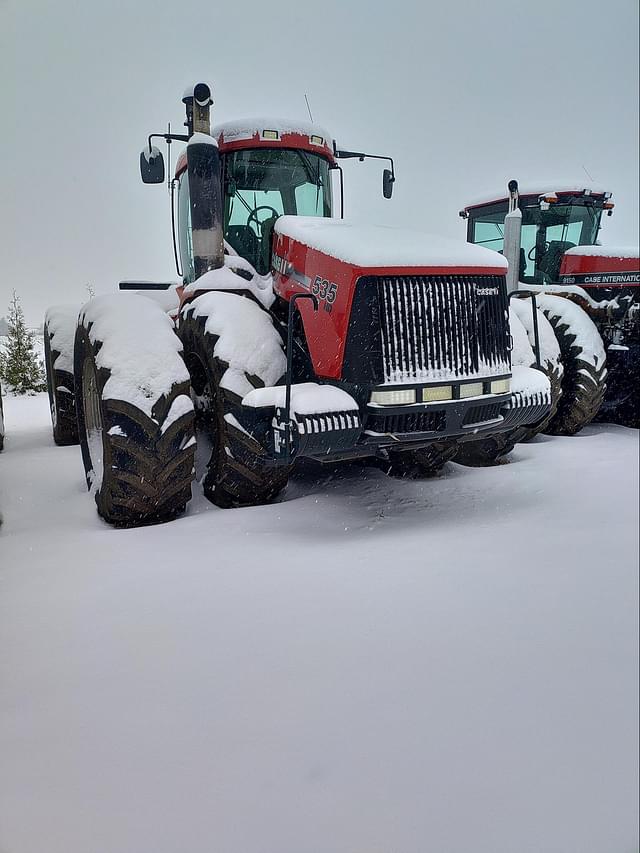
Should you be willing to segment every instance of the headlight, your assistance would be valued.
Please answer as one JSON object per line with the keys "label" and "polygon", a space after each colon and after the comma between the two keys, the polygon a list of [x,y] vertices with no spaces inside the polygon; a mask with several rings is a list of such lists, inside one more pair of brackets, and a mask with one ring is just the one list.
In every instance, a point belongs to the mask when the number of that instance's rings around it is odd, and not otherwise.
{"label": "headlight", "polygon": [[372,392],[369,403],[386,406],[412,404],[416,402],[416,393],[415,389],[404,389],[400,390],[378,391]]}
{"label": "headlight", "polygon": [[422,389],[422,398],[423,402],[431,402],[451,400],[453,395],[451,385],[444,386],[438,386],[426,387]]}
{"label": "headlight", "polygon": [[502,379],[498,380],[492,381],[490,386],[492,394],[506,394],[510,392],[510,379]]}
{"label": "headlight", "polygon": [[481,396],[483,393],[483,382],[472,383],[462,384],[460,387],[460,398],[465,398]]}

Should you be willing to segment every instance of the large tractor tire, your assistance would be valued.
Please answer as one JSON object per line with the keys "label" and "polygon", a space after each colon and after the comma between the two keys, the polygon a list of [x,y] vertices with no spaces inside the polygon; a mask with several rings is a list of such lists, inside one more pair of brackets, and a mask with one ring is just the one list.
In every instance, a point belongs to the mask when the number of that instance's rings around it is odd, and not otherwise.
{"label": "large tractor tire", "polygon": [[[519,428],[516,438],[516,443],[531,441],[537,434],[544,433],[557,412],[562,394],[562,380],[564,369],[559,345],[552,326],[539,306],[537,312],[537,320],[540,351],[540,369],[549,379],[551,390],[551,411],[539,422],[532,425],[526,425]],[[524,327],[532,350],[532,356],[535,352],[535,335],[531,303],[531,299],[513,299],[511,303],[511,307]]]}
{"label": "large tractor tire", "polygon": [[92,299],[81,312],[75,338],[74,368],[79,436],[88,487],[94,494],[98,512],[110,524],[130,527],[167,520],[183,511],[191,496],[195,449],[194,416],[188,372],[180,354],[181,347],[169,317],[151,300],[132,294],[115,294]]}
{"label": "large tractor tire", "polygon": [[223,508],[259,505],[267,503],[277,497],[287,484],[291,466],[269,466],[264,448],[243,425],[241,401],[244,395],[255,388],[275,385],[283,377],[286,364],[282,348],[282,341],[269,313],[250,297],[233,293],[211,292],[198,297],[183,309],[178,330],[184,347],[184,355],[190,373],[198,426],[212,447],[203,482],[204,495],[214,504]]}
{"label": "large tractor tire", "polygon": [[389,451],[389,462],[383,462],[379,465],[391,476],[412,479],[416,479],[435,476],[440,473],[444,466],[455,457],[459,447],[455,441],[440,441],[421,449],[399,452]]}
{"label": "large tractor tire", "polygon": [[518,439],[518,429],[500,433],[494,434],[482,439],[461,443],[455,457],[455,462],[471,467],[489,467],[497,464],[513,450]]}
{"label": "large tractor tire", "polygon": [[596,326],[580,306],[561,296],[553,295],[542,295],[537,299],[541,309],[551,324],[560,348],[563,366],[562,393],[555,413],[544,428],[544,432],[553,435],[574,435],[595,418],[601,406],[606,389],[606,356],[602,340]]}
{"label": "large tractor tire", "polygon": [[44,342],[47,385],[51,413],[53,437],[56,444],[61,446],[78,444],[79,440],[76,416],[74,371],[73,366],[73,349],[79,310],[76,306],[59,305],[49,308],[46,313],[44,327]]}

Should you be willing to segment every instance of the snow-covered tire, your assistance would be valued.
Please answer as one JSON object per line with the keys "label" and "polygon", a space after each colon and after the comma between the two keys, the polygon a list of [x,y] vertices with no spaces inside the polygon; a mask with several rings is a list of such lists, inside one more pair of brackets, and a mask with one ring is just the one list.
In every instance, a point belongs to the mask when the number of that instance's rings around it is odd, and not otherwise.
{"label": "snow-covered tire", "polygon": [[75,340],[74,364],[77,418],[82,456],[89,489],[93,491],[99,514],[110,524],[129,527],[168,520],[183,511],[191,496],[195,450],[194,417],[188,373],[180,355],[180,345],[169,317],[149,299],[132,294],[118,294],[111,297],[98,297],[87,304],[80,315]]}
{"label": "snow-covered tire", "polygon": [[601,406],[606,389],[606,356],[602,340],[596,326],[580,306],[561,296],[542,295],[537,299],[540,307],[551,324],[560,348],[563,366],[562,391],[555,414],[544,427],[543,432],[553,435],[574,435],[595,418]]}
{"label": "snow-covered tire", "polygon": [[[290,466],[269,466],[264,448],[243,426],[241,400],[252,389],[274,384],[283,374],[285,364],[280,337],[268,312],[250,297],[231,293],[210,292],[197,298],[183,309],[179,327],[185,358],[190,374],[198,425],[206,433],[211,446],[211,452],[203,482],[204,495],[213,503],[222,508],[260,505],[273,501],[287,485]],[[270,348],[266,366],[252,360],[254,355]],[[251,326],[257,323],[258,328],[246,335]],[[245,345],[238,345],[238,335],[242,338]]]}
{"label": "snow-covered tire", "polygon": [[381,463],[381,467],[391,476],[412,479],[435,476],[442,470],[444,466],[456,456],[458,445],[453,441],[441,441],[420,449],[400,452],[394,451],[389,451],[389,461]]}
{"label": "snow-covered tire", "polygon": [[547,360],[540,369],[544,372],[550,382],[551,398],[551,408],[549,412],[542,420],[535,424],[521,426],[516,430],[515,443],[523,443],[531,441],[538,433],[545,433],[549,424],[556,415],[562,394],[562,366],[555,364]]}
{"label": "snow-covered tire", "polygon": [[56,444],[61,446],[72,445],[79,443],[75,401],[75,382],[73,368],[73,348],[79,310],[77,306],[60,305],[50,308],[46,313],[44,327],[44,343],[47,386],[51,413],[53,437]]}

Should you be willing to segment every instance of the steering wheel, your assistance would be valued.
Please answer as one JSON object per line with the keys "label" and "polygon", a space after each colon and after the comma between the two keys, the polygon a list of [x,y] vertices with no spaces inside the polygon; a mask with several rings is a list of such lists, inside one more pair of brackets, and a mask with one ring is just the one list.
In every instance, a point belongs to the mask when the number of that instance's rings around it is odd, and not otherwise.
{"label": "steering wheel", "polygon": [[[534,261],[535,259],[535,254],[537,247],[536,243],[529,251],[527,255],[527,259]],[[545,242],[543,251],[541,257],[548,251],[549,247],[549,242]]]}
{"label": "steering wheel", "polygon": [[[247,221],[247,226],[249,226],[251,222],[255,222],[255,229],[258,237],[261,239],[263,235],[262,232],[262,228],[264,223],[273,216],[278,218],[281,214],[275,209],[268,205],[259,205],[252,210],[249,215]],[[258,212],[264,210],[270,211],[272,216],[266,217],[261,222],[258,217]]]}

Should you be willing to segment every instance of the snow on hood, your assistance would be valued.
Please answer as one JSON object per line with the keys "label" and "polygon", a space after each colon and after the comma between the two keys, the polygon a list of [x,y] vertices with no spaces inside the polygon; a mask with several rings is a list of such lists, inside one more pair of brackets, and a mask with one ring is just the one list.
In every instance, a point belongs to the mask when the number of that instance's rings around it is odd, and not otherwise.
{"label": "snow on hood", "polygon": [[396,227],[353,223],[347,220],[285,215],[276,220],[275,233],[289,237],[322,253],[347,263],[362,267],[468,267],[497,268],[507,270],[507,260],[499,253],[461,241]]}
{"label": "snow on hood", "polygon": [[637,246],[633,247],[629,246],[622,247],[618,246],[577,246],[566,251],[565,255],[582,256],[587,256],[611,258],[640,258],[640,248]]}

